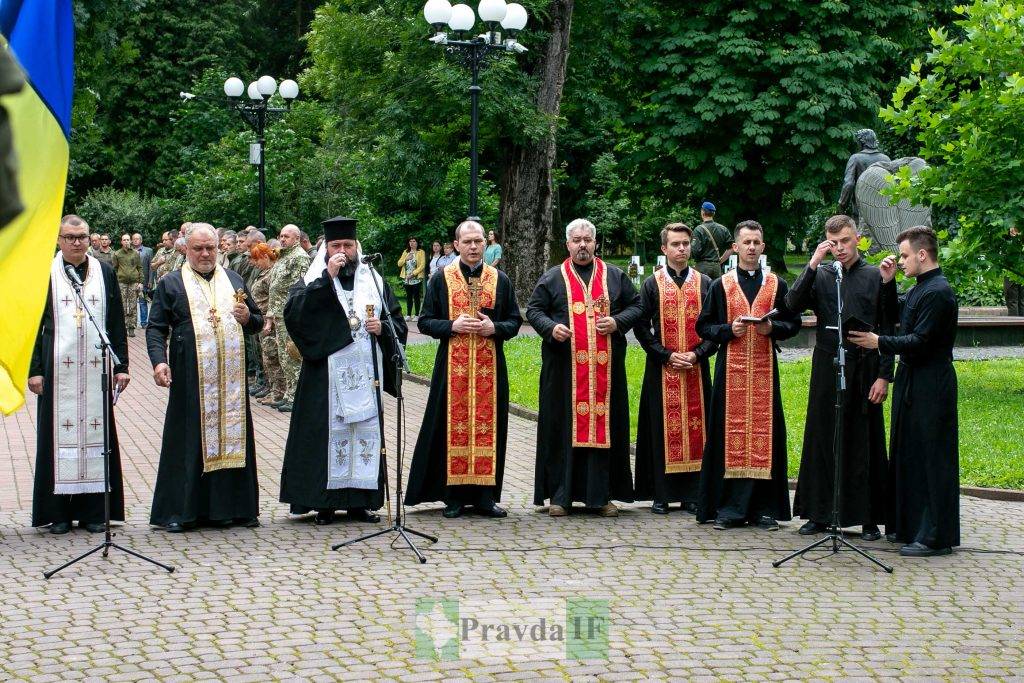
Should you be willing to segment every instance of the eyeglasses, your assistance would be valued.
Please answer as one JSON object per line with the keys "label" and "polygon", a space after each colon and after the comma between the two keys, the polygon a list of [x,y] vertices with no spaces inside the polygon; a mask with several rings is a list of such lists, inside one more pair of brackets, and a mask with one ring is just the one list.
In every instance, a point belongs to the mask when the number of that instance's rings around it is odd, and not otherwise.
{"label": "eyeglasses", "polygon": [[90,237],[89,235],[60,235],[61,238],[68,242],[72,244],[78,244],[88,242]]}

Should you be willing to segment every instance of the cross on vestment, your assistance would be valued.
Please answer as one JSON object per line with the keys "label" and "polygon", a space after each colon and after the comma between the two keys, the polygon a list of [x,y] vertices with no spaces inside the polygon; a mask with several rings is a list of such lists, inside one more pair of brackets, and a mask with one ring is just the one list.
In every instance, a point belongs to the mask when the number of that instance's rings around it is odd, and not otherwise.
{"label": "cross on vestment", "polygon": [[469,302],[470,316],[476,317],[479,311],[480,303],[480,296],[482,289],[479,277],[470,277],[468,280],[469,296]]}
{"label": "cross on vestment", "polygon": [[70,357],[66,357],[62,362],[66,367],[66,368],[70,368],[70,366],[75,363],[74,362]]}
{"label": "cross on vestment", "polygon": [[74,425],[69,421],[71,420],[66,420],[62,425],[66,431],[70,431],[70,430]]}
{"label": "cross on vestment", "polygon": [[66,295],[65,296],[62,300],[61,300],[64,305],[65,306],[66,306],[72,302],[72,299]]}
{"label": "cross on vestment", "polygon": [[90,424],[94,430],[98,428],[101,424],[98,419],[94,417],[94,418]]}
{"label": "cross on vestment", "polygon": [[90,363],[95,369],[101,363],[100,359],[98,357],[94,357],[90,362]]}
{"label": "cross on vestment", "polygon": [[89,299],[89,303],[95,306],[97,305],[99,301],[97,297],[95,295],[91,295]]}

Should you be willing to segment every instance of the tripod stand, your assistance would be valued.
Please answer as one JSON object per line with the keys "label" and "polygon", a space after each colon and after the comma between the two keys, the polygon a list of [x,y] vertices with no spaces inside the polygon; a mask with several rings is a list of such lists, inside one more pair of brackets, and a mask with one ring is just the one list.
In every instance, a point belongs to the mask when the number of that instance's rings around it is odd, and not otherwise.
{"label": "tripod stand", "polygon": [[[103,542],[94,548],[56,568],[42,574],[46,580],[55,574],[97,552],[102,551],[102,556],[107,557],[111,547],[155,565],[172,573],[174,568],[113,542],[111,530],[110,493],[110,462],[112,450],[111,436],[112,414],[111,383],[110,368],[120,362],[113,350],[104,328],[97,323],[83,296],[81,283],[74,277],[69,278],[79,303],[97,332],[100,340],[99,346],[103,359],[101,379],[104,419],[103,442],[104,490],[104,524],[105,538]],[[96,273],[93,277],[102,277],[102,273]]]}
{"label": "tripod stand", "polygon": [[836,274],[837,318],[836,330],[838,337],[837,354],[834,363],[836,370],[836,394],[833,448],[833,496],[831,516],[826,536],[772,564],[776,568],[794,558],[826,544],[831,544],[831,555],[837,554],[845,546],[889,573],[893,573],[893,567],[887,565],[851,543],[844,538],[840,521],[840,494],[844,425],[844,405],[846,390],[846,351],[844,346],[842,285],[843,277],[842,267],[837,260],[834,264]]}
{"label": "tripod stand", "polygon": [[[382,321],[389,332],[394,345],[394,352],[390,360],[394,367],[395,375],[397,406],[396,424],[397,428],[396,447],[396,502],[394,522],[391,526],[332,546],[332,550],[338,550],[343,547],[366,541],[386,534],[397,533],[405,542],[417,557],[420,563],[426,563],[426,558],[422,555],[409,536],[409,533],[435,543],[438,539],[405,526],[403,495],[402,489],[403,421],[404,397],[402,387],[402,374],[407,365],[402,345],[399,339],[379,281],[377,271],[369,261],[370,273],[380,300]],[[380,441],[380,457],[385,469],[385,486],[388,479],[381,378],[378,366],[377,344],[371,340],[371,345],[374,379],[374,392],[378,414],[378,421]]]}

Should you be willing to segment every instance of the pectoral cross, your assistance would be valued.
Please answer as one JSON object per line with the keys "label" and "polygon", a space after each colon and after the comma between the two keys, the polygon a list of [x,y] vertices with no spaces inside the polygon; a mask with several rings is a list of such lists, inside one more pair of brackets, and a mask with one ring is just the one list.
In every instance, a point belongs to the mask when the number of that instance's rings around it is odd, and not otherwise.
{"label": "pectoral cross", "polygon": [[82,327],[82,321],[85,316],[83,309],[77,308],[73,316],[75,318],[77,327],[80,328]]}
{"label": "pectoral cross", "polygon": [[220,318],[216,307],[211,307],[209,311],[209,319],[212,324],[216,326],[220,324]]}
{"label": "pectoral cross", "polygon": [[480,283],[480,277],[471,277],[468,279],[469,297],[469,315],[473,317],[477,317],[480,307],[480,296],[482,291],[482,287]]}
{"label": "pectoral cross", "polygon": [[603,295],[594,301],[594,309],[597,317],[607,317],[610,311],[610,302],[608,298]]}
{"label": "pectoral cross", "polygon": [[237,289],[234,294],[234,299],[236,303],[244,303],[248,298],[248,297],[243,289]]}

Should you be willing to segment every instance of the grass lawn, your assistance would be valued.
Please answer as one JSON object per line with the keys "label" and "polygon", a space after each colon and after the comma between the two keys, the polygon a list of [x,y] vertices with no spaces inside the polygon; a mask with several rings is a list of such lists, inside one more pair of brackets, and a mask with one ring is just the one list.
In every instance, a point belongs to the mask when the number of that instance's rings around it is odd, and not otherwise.
{"label": "grass lawn", "polygon": [[[962,485],[1024,489],[1024,360],[1010,360],[966,361],[956,363],[959,385],[960,466]],[[805,418],[810,365],[810,359],[780,364],[780,380],[788,433],[789,473],[795,477],[798,471]],[[511,383],[510,390],[512,402],[534,409],[538,407],[538,385],[541,362],[539,337],[518,337],[505,345]],[[631,434],[635,437],[639,395],[644,369],[644,354],[638,346],[630,345],[627,358],[631,421]],[[437,343],[410,345],[409,362],[414,373],[428,377],[432,370]],[[888,429],[890,401],[885,408]]]}

